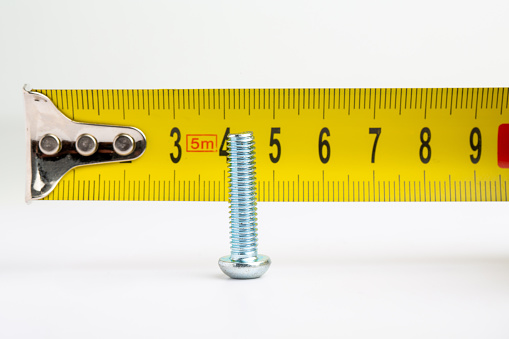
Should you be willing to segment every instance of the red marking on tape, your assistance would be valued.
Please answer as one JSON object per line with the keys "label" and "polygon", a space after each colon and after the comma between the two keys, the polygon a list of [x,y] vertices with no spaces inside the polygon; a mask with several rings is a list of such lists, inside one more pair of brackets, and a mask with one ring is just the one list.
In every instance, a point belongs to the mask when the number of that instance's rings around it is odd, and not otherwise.
{"label": "red marking on tape", "polygon": [[509,168],[509,124],[500,124],[498,131],[498,166],[501,168]]}
{"label": "red marking on tape", "polygon": [[217,152],[217,134],[186,134],[186,152]]}

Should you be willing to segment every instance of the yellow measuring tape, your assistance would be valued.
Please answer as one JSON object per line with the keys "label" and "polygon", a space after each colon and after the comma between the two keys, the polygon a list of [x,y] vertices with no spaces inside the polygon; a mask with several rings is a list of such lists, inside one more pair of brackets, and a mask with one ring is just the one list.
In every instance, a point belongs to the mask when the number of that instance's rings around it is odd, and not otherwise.
{"label": "yellow measuring tape", "polygon": [[45,200],[160,200],[183,201],[227,201],[226,134],[253,131],[256,143],[256,159],[259,201],[316,201],[508,201],[507,184],[509,176],[509,88],[395,88],[389,89],[205,89],[183,90],[33,90],[48,96],[63,114],[76,121],[88,123],[133,126],[144,132],[147,141],[146,152],[138,159],[128,163],[116,163],[86,166],[73,169],[64,176]]}

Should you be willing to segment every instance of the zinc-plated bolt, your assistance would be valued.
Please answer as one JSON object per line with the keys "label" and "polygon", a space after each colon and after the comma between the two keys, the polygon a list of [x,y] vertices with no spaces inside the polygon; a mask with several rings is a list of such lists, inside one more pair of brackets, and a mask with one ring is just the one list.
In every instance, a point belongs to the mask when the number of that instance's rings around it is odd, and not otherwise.
{"label": "zinc-plated bolt", "polygon": [[231,254],[220,258],[219,265],[222,271],[231,278],[240,279],[249,279],[261,277],[270,267],[271,261],[269,257],[264,255],[258,255],[257,248],[256,188],[255,175],[255,153],[254,140],[252,132],[228,135],[227,146],[229,151],[228,160],[229,175],[230,181],[229,185]]}

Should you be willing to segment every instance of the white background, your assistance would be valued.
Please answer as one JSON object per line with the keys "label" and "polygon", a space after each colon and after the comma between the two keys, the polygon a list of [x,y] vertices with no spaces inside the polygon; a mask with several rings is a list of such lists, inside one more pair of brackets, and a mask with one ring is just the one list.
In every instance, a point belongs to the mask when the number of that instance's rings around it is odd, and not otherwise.
{"label": "white background", "polygon": [[270,87],[398,87],[509,86],[508,1],[186,1],[0,1],[0,338],[67,338],[299,337],[390,338],[509,338],[509,227],[506,203],[372,203],[259,203],[260,252],[270,255],[274,263],[266,275],[254,281],[234,281],[223,276],[216,264],[218,257],[228,253],[228,216],[226,203],[110,202],[24,202],[25,160],[24,111],[21,88],[27,81],[36,88],[219,88]]}

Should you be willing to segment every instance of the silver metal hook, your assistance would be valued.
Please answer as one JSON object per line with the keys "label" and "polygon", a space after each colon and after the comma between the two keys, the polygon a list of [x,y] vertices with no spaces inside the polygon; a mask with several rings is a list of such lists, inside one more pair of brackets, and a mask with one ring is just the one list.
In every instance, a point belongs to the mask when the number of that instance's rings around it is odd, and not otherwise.
{"label": "silver metal hook", "polygon": [[[140,157],[146,149],[146,137],[138,128],[121,126],[101,125],[76,122],[63,115],[47,96],[31,91],[30,85],[24,85],[23,90],[26,112],[27,144],[26,201],[43,198],[48,195],[67,172],[75,167],[115,162],[131,161]],[[116,144],[120,138],[122,142],[121,146]],[[90,136],[84,140],[83,136]]]}

